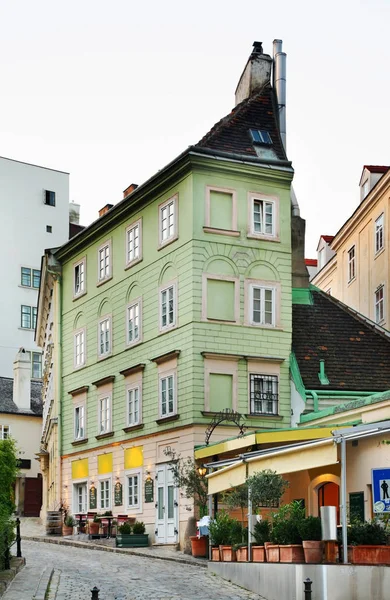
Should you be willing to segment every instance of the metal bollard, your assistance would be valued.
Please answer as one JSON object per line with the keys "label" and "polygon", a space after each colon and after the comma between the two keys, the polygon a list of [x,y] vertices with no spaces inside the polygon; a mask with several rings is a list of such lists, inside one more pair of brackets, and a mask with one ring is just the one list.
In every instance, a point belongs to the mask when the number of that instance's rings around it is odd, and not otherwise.
{"label": "metal bollard", "polygon": [[17,558],[22,557],[21,548],[21,544],[20,525],[20,520],[18,517],[16,520],[16,532],[17,552]]}
{"label": "metal bollard", "polygon": [[312,598],[312,580],[309,579],[311,578],[306,578],[308,579],[304,580],[304,599],[307,600],[311,600]]}
{"label": "metal bollard", "polygon": [[92,594],[91,599],[92,600],[99,600],[99,592],[100,590],[95,586],[91,591]]}

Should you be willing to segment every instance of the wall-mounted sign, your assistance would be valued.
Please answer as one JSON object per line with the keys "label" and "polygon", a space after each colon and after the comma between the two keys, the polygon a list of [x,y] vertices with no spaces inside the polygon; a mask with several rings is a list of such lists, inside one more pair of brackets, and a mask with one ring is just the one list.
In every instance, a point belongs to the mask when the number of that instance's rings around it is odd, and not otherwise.
{"label": "wall-mounted sign", "polygon": [[153,479],[147,479],[145,482],[145,503],[149,503],[154,502],[154,484]]}
{"label": "wall-mounted sign", "polygon": [[96,509],[97,507],[97,499],[96,488],[93,484],[90,488],[89,493],[89,506],[90,510]]}
{"label": "wall-mounted sign", "polygon": [[122,484],[119,482],[117,482],[114,487],[114,500],[115,506],[121,506],[123,503]]}
{"label": "wall-mounted sign", "polygon": [[390,513],[390,469],[372,469],[372,486],[373,508],[374,513]]}

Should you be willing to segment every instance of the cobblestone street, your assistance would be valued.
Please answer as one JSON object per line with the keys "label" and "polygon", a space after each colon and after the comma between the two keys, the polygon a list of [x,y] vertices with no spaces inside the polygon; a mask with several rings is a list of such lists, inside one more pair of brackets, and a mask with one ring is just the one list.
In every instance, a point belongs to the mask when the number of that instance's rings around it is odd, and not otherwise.
{"label": "cobblestone street", "polygon": [[99,600],[236,600],[259,600],[259,596],[235,586],[208,573],[207,569],[169,561],[116,554],[93,550],[27,541],[23,541],[23,553],[26,558],[27,565],[17,576],[2,600],[28,600],[32,597],[41,573],[44,567],[54,567],[54,575],[52,579],[48,600],[90,600],[92,587],[96,586],[100,589]]}

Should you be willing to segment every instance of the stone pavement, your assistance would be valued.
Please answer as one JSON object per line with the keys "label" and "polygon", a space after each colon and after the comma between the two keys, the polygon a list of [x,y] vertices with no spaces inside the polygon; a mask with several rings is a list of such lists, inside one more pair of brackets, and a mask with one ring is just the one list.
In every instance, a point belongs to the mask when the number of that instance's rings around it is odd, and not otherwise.
{"label": "stone pavement", "polygon": [[153,560],[149,557],[97,551],[91,547],[70,547],[65,545],[49,544],[25,540],[22,544],[22,552],[26,558],[27,566],[18,574],[5,594],[2,600],[32,600],[38,587],[38,595],[35,595],[36,600],[45,600],[38,585],[44,571],[53,572],[46,600],[90,600],[92,587],[96,586],[100,589],[99,600],[259,600],[259,596],[218,578],[196,564],[184,564],[171,560]]}

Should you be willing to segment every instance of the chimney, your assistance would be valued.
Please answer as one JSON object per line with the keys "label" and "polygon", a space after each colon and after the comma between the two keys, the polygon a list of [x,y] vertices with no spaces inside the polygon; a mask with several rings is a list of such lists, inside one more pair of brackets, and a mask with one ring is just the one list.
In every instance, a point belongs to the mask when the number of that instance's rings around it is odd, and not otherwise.
{"label": "chimney", "polygon": [[107,213],[114,205],[112,204],[106,204],[104,207],[99,210],[99,217],[101,217]]}
{"label": "chimney", "polygon": [[31,381],[30,377],[31,369],[31,362],[28,354],[26,353],[24,348],[20,348],[15,358],[13,365],[13,401],[20,410],[31,410]]}
{"label": "chimney", "polygon": [[261,42],[253,42],[253,50],[243,71],[236,89],[235,96],[236,105],[260,90],[262,86],[270,81],[271,70],[273,61],[269,55],[263,53],[262,44]]}
{"label": "chimney", "polygon": [[133,183],[128,186],[123,192],[123,198],[125,198],[131,194],[136,188],[137,190],[138,184]]}
{"label": "chimney", "polygon": [[75,203],[72,201],[69,205],[69,223],[79,225],[80,217],[80,205]]}

